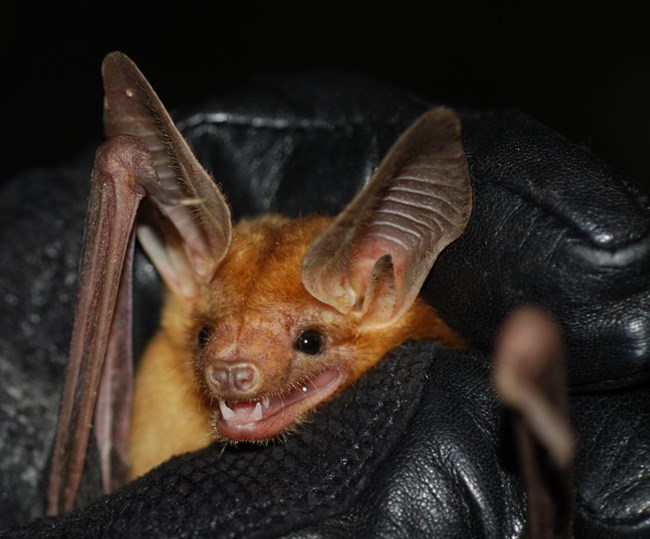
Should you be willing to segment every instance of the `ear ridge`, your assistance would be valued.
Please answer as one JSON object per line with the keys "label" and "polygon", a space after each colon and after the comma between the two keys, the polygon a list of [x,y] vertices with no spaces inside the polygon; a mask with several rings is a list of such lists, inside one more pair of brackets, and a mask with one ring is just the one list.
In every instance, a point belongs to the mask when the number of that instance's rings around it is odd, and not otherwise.
{"label": "ear ridge", "polygon": [[367,288],[367,294],[362,300],[360,311],[366,327],[375,327],[383,325],[385,321],[382,313],[395,311],[397,300],[397,288],[395,278],[394,268],[391,255],[387,253],[379,258],[373,267],[370,279]]}
{"label": "ear ridge", "polygon": [[[203,168],[174,124],[164,106],[149,83],[134,63],[125,55],[119,52],[113,52],[106,57],[102,66],[105,92],[104,122],[106,135],[127,134],[136,136],[146,144],[151,152],[158,177],[158,183],[149,183],[145,187],[162,213],[170,220],[178,231],[183,241],[179,242],[170,241],[170,248],[182,248],[185,252],[185,258],[191,267],[182,269],[185,276],[202,283],[209,282],[228,249],[231,239],[231,223],[230,212],[223,195],[207,172]],[[163,238],[145,234],[140,242],[157,241],[159,245],[152,245],[148,251],[161,253],[166,246]],[[166,257],[153,260],[157,267],[166,264]],[[183,259],[179,254],[170,258]]]}
{"label": "ear ridge", "polygon": [[470,177],[460,137],[460,120],[453,110],[438,107],[422,115],[397,140],[365,187],[312,245],[303,262],[303,284],[313,296],[345,314],[358,309],[362,299],[368,295],[372,276],[377,262],[387,253],[391,258],[396,289],[394,307],[372,313],[376,323],[391,324],[411,306],[439,253],[462,233],[469,219],[472,201]]}

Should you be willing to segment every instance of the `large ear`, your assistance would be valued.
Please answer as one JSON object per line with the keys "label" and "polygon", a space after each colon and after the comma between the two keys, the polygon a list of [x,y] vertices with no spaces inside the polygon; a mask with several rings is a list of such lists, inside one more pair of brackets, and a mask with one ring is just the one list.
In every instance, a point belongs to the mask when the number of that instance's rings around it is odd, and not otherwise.
{"label": "large ear", "polygon": [[[210,280],[229,247],[231,230],[229,210],[219,190],[198,163],[155,94],[135,65],[122,53],[111,53],[103,64],[105,88],[105,124],[108,140],[98,149],[93,170],[73,331],[56,437],[52,452],[47,499],[47,514],[73,509],[84,466],[93,413],[95,417],[95,432],[99,449],[104,489],[110,491],[124,461],[131,412],[130,405],[132,373],[131,326],[131,278],[134,243],[133,227],[138,216],[138,235],[164,280],[175,294],[191,298]],[[151,216],[159,222],[157,228],[142,220],[141,202],[148,203]]]}
{"label": "large ear", "polygon": [[343,313],[358,312],[363,318],[364,325],[378,327],[392,324],[412,305],[439,253],[462,233],[469,219],[472,203],[470,176],[460,138],[460,120],[454,111],[444,108],[435,108],[421,116],[394,144],[367,185],[314,243],[304,258],[302,277],[304,285],[313,296]]}
{"label": "large ear", "polygon": [[168,286],[178,294],[186,295],[194,292],[197,284],[208,283],[227,251],[231,237],[231,225],[230,212],[222,194],[209,175],[198,162],[151,86],[133,62],[121,52],[113,52],[105,58],[102,68],[105,92],[104,124],[107,137],[122,134],[133,135],[146,144],[152,155],[158,181],[148,183],[145,188],[161,214],[154,216],[155,224],[151,219],[139,221],[137,232],[140,241]]}

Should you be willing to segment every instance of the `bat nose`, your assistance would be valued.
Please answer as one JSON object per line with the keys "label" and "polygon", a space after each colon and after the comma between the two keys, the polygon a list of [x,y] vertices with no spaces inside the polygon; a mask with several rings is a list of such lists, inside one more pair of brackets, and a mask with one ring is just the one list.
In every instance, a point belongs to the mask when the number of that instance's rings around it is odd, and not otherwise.
{"label": "bat nose", "polygon": [[260,376],[257,368],[248,363],[229,364],[218,362],[211,365],[207,368],[207,379],[210,386],[218,393],[245,393],[253,391],[259,384],[260,380]]}

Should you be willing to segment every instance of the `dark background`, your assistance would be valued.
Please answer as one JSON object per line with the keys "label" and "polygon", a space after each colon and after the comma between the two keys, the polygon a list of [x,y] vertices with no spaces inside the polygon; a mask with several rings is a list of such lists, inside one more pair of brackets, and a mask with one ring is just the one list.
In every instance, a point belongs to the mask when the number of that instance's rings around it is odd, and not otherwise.
{"label": "dark background", "polygon": [[450,104],[481,107],[519,107],[594,152],[637,181],[650,186],[650,42],[647,16],[633,12],[578,12],[556,11],[520,12],[498,7],[487,11],[439,11],[433,6],[426,10],[374,9],[359,17],[331,4],[300,11],[279,7],[259,9],[249,5],[235,11],[218,3],[203,3],[211,8],[197,9],[190,2],[174,2],[173,10],[134,12],[136,3],[127,8],[109,4],[86,4],[48,8],[16,3],[2,9],[1,54],[2,69],[0,106],[3,179],[25,168],[66,163],[101,139],[101,84],[99,71],[102,57],[116,48],[132,56],[170,109],[211,96],[259,71],[274,69],[342,68],[385,79]]}

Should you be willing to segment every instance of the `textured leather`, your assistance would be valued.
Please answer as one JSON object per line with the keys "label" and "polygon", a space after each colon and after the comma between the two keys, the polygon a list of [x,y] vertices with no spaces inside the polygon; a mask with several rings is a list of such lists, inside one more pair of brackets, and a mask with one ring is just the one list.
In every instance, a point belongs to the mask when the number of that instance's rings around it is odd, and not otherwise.
{"label": "textured leather", "polygon": [[[325,407],[294,436],[265,449],[245,446],[223,450],[216,445],[190,456],[173,459],[144,480],[134,482],[108,499],[78,512],[76,520],[64,517],[27,528],[23,537],[68,537],[81,527],[88,536],[121,535],[168,537],[179,535],[181,530],[190,529],[197,536],[205,536],[216,530],[221,537],[281,536],[290,533],[311,536],[374,537],[378,536],[511,537],[522,522],[522,496],[516,475],[501,462],[498,443],[502,414],[487,382],[487,358],[476,353],[442,353],[434,343],[420,343],[399,349],[354,388],[330,406]],[[179,494],[189,503],[178,504]],[[468,386],[467,378],[476,382]]]}
{"label": "textured leather", "polygon": [[555,316],[565,332],[569,376],[573,388],[620,387],[648,379],[650,363],[649,332],[650,239],[648,228],[650,221],[647,193],[553,131],[517,111],[481,114],[475,123],[467,118],[464,123],[476,204],[474,219],[460,243],[454,246],[464,256],[447,258],[434,274],[435,284],[428,290],[438,295],[462,275],[462,289],[457,303],[443,305],[450,321],[473,336],[477,345],[488,349],[503,314],[520,303],[533,302],[544,306]]}
{"label": "textured leather", "polygon": [[[534,300],[552,311],[565,330],[572,387],[572,419],[578,436],[576,537],[644,537],[648,535],[650,441],[648,388],[648,195],[564,138],[517,111],[462,111],[465,144],[473,180],[475,209],[467,233],[440,256],[424,294],[473,343],[470,352],[442,351],[430,342],[400,348],[354,388],[321,409],[313,420],[283,442],[265,448],[209,449],[173,460],[118,492],[72,514],[0,532],[0,536],[25,537],[123,535],[273,537],[389,536],[394,537],[522,537],[525,503],[507,420],[490,389],[488,349],[502,317],[515,305]],[[385,85],[351,76],[316,75],[263,79],[176,117],[199,158],[225,188],[236,217],[270,211],[289,214],[338,212],[360,187],[398,134],[432,103]],[[69,169],[29,172],[2,187],[0,217],[0,526],[22,524],[42,515],[44,471],[51,444],[68,341],[91,158],[86,156]],[[139,349],[155,325],[160,286],[150,265],[140,256],[136,268]],[[85,489],[93,496],[94,482],[89,479]]]}
{"label": "textured leather", "polygon": [[[480,352],[440,350],[435,343],[411,343],[391,353],[380,365],[337,400],[319,410],[297,433],[268,447],[245,446],[224,449],[217,444],[196,453],[175,458],[139,480],[78,512],[0,533],[2,538],[130,536],[180,537],[190,530],[194,536],[243,537],[473,537],[520,538],[526,509],[507,415],[494,396],[489,381],[489,356]],[[577,537],[646,537],[650,515],[647,502],[650,491],[647,466],[650,441],[650,397],[647,388],[614,395],[583,395],[572,398],[572,421],[579,439],[576,467],[577,507],[575,529]]]}

